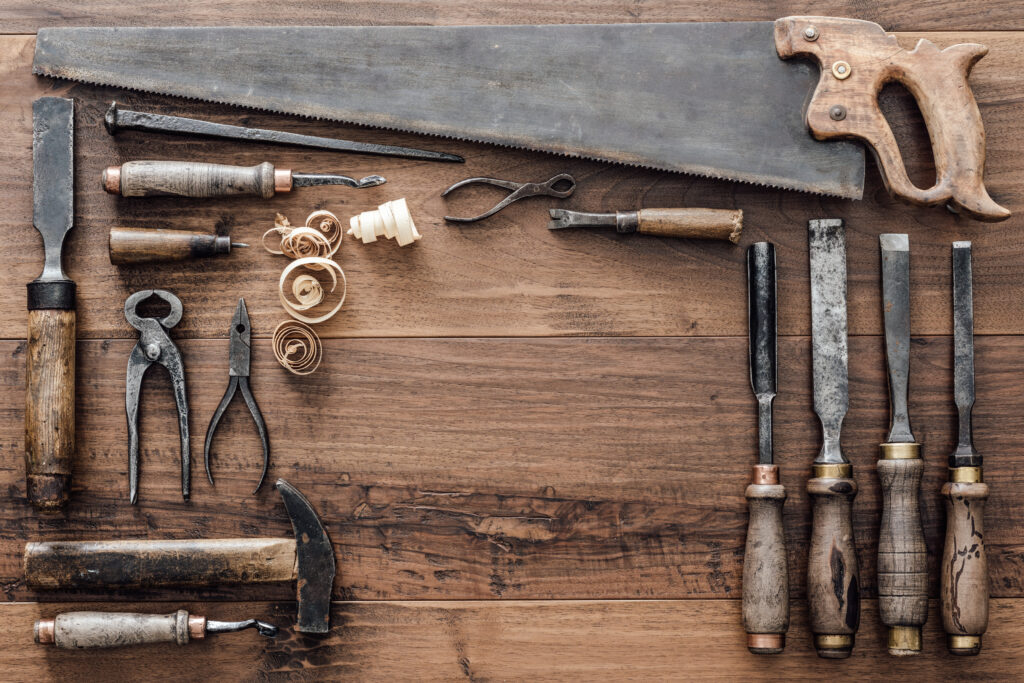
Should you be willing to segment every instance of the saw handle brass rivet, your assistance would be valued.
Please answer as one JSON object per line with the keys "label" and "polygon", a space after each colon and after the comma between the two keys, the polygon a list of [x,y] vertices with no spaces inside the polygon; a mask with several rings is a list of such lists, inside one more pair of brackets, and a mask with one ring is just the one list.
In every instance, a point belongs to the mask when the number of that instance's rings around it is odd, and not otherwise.
{"label": "saw handle brass rivet", "polygon": [[803,31],[803,36],[806,41],[811,42],[815,41],[819,38],[819,33],[816,27],[812,26],[807,26]]}
{"label": "saw handle brass rivet", "polygon": [[842,80],[849,78],[852,73],[852,69],[848,62],[840,60],[833,64],[831,69],[833,74],[837,79]]}
{"label": "saw handle brass rivet", "polygon": [[845,119],[847,115],[847,111],[845,107],[841,105],[835,105],[829,109],[829,114],[830,118],[835,121],[840,121]]}

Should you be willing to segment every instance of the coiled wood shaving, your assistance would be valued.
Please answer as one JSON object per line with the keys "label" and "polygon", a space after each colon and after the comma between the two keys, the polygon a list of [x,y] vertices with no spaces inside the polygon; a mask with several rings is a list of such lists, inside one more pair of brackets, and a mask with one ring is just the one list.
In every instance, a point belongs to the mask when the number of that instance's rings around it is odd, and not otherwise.
{"label": "coiled wood shaving", "polygon": [[[323,322],[334,316],[343,305],[347,292],[347,279],[341,267],[332,259],[320,257],[307,257],[295,260],[283,270],[279,283],[279,298],[286,311],[295,319],[312,324]],[[306,274],[297,275],[292,284],[292,293],[297,303],[290,302],[285,293],[285,284],[289,275],[297,269],[303,267],[313,269],[326,269],[331,276],[332,284],[329,291],[333,293],[338,283],[338,275],[340,275],[343,288],[339,300],[333,309],[321,316],[309,317],[300,313],[316,306],[323,302],[325,295],[322,284],[313,276]]]}
{"label": "coiled wood shaving", "polygon": [[413,221],[405,199],[401,198],[381,204],[376,210],[367,211],[351,218],[348,234],[365,243],[373,242],[382,235],[388,239],[395,239],[401,247],[419,240],[422,236],[417,230]]}
{"label": "coiled wood shaving", "polygon": [[[312,213],[307,218],[305,226],[299,227],[292,226],[286,217],[280,214],[276,214],[274,227],[264,233],[262,240],[263,246],[269,253],[288,256],[292,258],[318,257],[331,258],[339,250],[344,233],[341,222],[332,212],[321,210]],[[277,248],[267,245],[267,237],[273,234],[279,240]]]}
{"label": "coiled wood shaving", "polygon": [[322,354],[322,343],[312,328],[301,322],[290,320],[284,320],[274,330],[272,341],[273,352],[278,362],[290,372],[296,375],[308,375],[315,371],[321,362]]}

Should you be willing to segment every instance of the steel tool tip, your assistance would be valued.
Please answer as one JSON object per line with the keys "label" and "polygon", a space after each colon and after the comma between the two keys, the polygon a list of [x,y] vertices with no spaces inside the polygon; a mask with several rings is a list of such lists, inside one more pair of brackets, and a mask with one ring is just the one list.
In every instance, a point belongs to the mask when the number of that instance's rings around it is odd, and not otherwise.
{"label": "steel tool tip", "polygon": [[242,248],[249,247],[250,245],[246,243],[233,242],[231,245],[234,248]]}
{"label": "steel tool tip", "polygon": [[568,211],[561,209],[550,209],[549,214],[552,219],[547,225],[547,229],[552,230],[566,228],[571,224],[568,221]]}
{"label": "steel tool tip", "polygon": [[881,249],[885,251],[909,251],[909,239],[907,234],[881,234],[879,237]]}

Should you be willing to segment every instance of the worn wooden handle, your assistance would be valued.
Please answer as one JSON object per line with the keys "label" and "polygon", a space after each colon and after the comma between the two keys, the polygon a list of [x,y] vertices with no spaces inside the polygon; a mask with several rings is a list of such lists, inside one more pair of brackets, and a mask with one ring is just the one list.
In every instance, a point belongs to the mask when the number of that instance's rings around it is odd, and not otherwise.
{"label": "worn wooden handle", "polygon": [[786,494],[785,489],[778,481],[778,465],[755,465],[753,480],[744,493],[748,501],[749,518],[743,567],[742,611],[744,626],[748,636],[748,649],[755,654],[777,654],[783,651],[789,624],[789,587],[782,512]]}
{"label": "worn wooden handle", "polygon": [[103,173],[103,186],[107,192],[127,197],[153,196],[166,195],[201,198],[234,195],[255,195],[265,199],[273,196],[275,191],[288,191],[291,187],[291,175],[289,171],[276,172],[272,164],[265,162],[256,166],[246,167],[194,162],[166,161],[131,161],[116,167],[109,167]]}
{"label": "worn wooden handle", "polygon": [[68,501],[75,443],[75,356],[76,314],[74,309],[43,308],[29,311],[27,350],[25,445],[27,498],[41,512],[57,512]]}
{"label": "worn wooden handle", "polygon": [[117,265],[128,265],[187,260],[229,253],[231,248],[230,237],[196,231],[125,228],[111,228],[109,235],[109,253],[110,263]]}
{"label": "worn wooden handle", "polygon": [[[800,55],[816,59],[821,66],[821,78],[805,113],[807,125],[817,139],[856,138],[865,141],[875,153],[884,182],[892,195],[914,204],[928,206],[946,204],[979,220],[997,221],[1009,218],[1010,212],[992,201],[984,185],[985,135],[981,116],[967,79],[974,64],[989,51],[981,44],[959,44],[941,50],[924,38],[910,52],[900,47],[897,40],[875,23],[858,20],[794,15],[775,22],[776,51],[783,59]],[[909,180],[896,139],[878,105],[877,96],[886,82],[900,82],[915,97],[928,129],[936,170],[936,183],[929,189],[918,188]]]}
{"label": "worn wooden handle", "polygon": [[878,586],[879,608],[882,622],[889,627],[888,653],[896,656],[915,655],[921,652],[921,628],[927,619],[928,601],[927,550],[922,526],[919,502],[920,485],[924,467],[918,444],[881,444],[883,458],[876,463],[883,495],[882,515],[878,548]]}
{"label": "worn wooden handle", "polygon": [[652,208],[638,210],[638,233],[669,237],[728,240],[733,243],[738,243],[742,230],[743,211],[739,210],[730,210],[699,208]]}
{"label": "worn wooden handle", "polygon": [[132,613],[109,613],[88,611],[61,613],[52,620],[40,620],[35,623],[35,642],[42,644],[51,644],[66,649],[107,648],[164,642],[174,642],[180,645],[188,644],[190,636],[190,620],[193,627],[192,637],[202,638],[205,618],[191,618],[185,609],[173,613],[164,615]]}
{"label": "worn wooden handle", "polygon": [[851,654],[860,617],[859,572],[852,526],[852,503],[858,488],[852,477],[852,467],[848,465],[814,465],[814,477],[808,481],[807,490],[813,501],[812,531],[808,556],[807,578],[810,622],[818,655],[825,658],[845,658]]}
{"label": "worn wooden handle", "polygon": [[989,486],[980,481],[980,468],[963,467],[950,469],[952,474],[976,475],[964,477],[976,481],[951,481],[944,484],[942,490],[947,512],[947,525],[941,568],[941,601],[943,625],[947,635],[947,645],[950,652],[957,655],[977,655],[981,649],[981,637],[987,629],[989,588],[983,522],[984,506],[989,494]]}

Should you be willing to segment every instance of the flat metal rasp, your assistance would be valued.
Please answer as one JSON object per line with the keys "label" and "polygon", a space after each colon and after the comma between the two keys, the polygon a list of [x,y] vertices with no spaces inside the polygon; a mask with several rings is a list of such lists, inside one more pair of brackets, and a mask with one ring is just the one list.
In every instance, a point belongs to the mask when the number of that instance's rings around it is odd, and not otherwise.
{"label": "flat metal rasp", "polygon": [[973,445],[972,414],[975,398],[972,261],[971,242],[953,242],[952,250],[954,365],[954,393],[959,421],[958,445],[949,458],[949,480],[941,489],[947,513],[947,524],[942,561],[940,567],[940,590],[943,625],[947,636],[947,649],[953,655],[975,655],[980,653],[983,635],[987,628],[989,588],[983,519],[985,503],[989,495],[989,488],[982,477],[982,457]]}
{"label": "flat metal rasp", "polygon": [[758,405],[759,462],[753,468],[753,478],[745,493],[750,508],[743,567],[743,616],[748,648],[753,654],[777,654],[783,651],[789,624],[789,599],[787,561],[782,514],[786,493],[779,479],[779,467],[773,463],[772,428],[772,404],[777,392],[777,346],[776,257],[774,244],[759,241],[747,249],[749,357],[751,383]]}
{"label": "flat metal rasp", "polygon": [[42,236],[45,256],[42,274],[28,285],[28,320],[25,433],[26,482],[28,500],[41,512],[55,512],[65,505],[69,496],[75,441],[75,347],[76,332],[75,284],[62,270],[62,251],[65,235],[73,227],[74,163],[73,135],[74,125],[74,104],[72,99],[44,97],[33,102],[33,224]]}
{"label": "flat metal rasp", "polygon": [[813,514],[807,576],[810,623],[818,656],[826,658],[845,658],[850,656],[859,624],[860,606],[858,567],[852,524],[852,503],[857,491],[851,465],[842,452],[840,438],[842,424],[848,409],[848,369],[846,255],[845,229],[842,219],[809,220],[809,237],[814,408],[821,422],[822,446],[813,464],[813,478],[808,481],[807,489],[813,500]]}
{"label": "flat metal rasp", "polygon": [[878,548],[878,590],[881,621],[888,626],[888,652],[895,656],[917,655],[922,649],[922,626],[927,620],[928,600],[927,549],[922,526],[919,498],[924,465],[920,444],[916,442],[911,429],[908,405],[908,388],[911,344],[910,327],[910,251],[908,234],[881,234],[880,238],[883,312],[890,402],[890,430],[885,443],[880,444],[880,458],[876,465],[883,496],[882,512]]}

